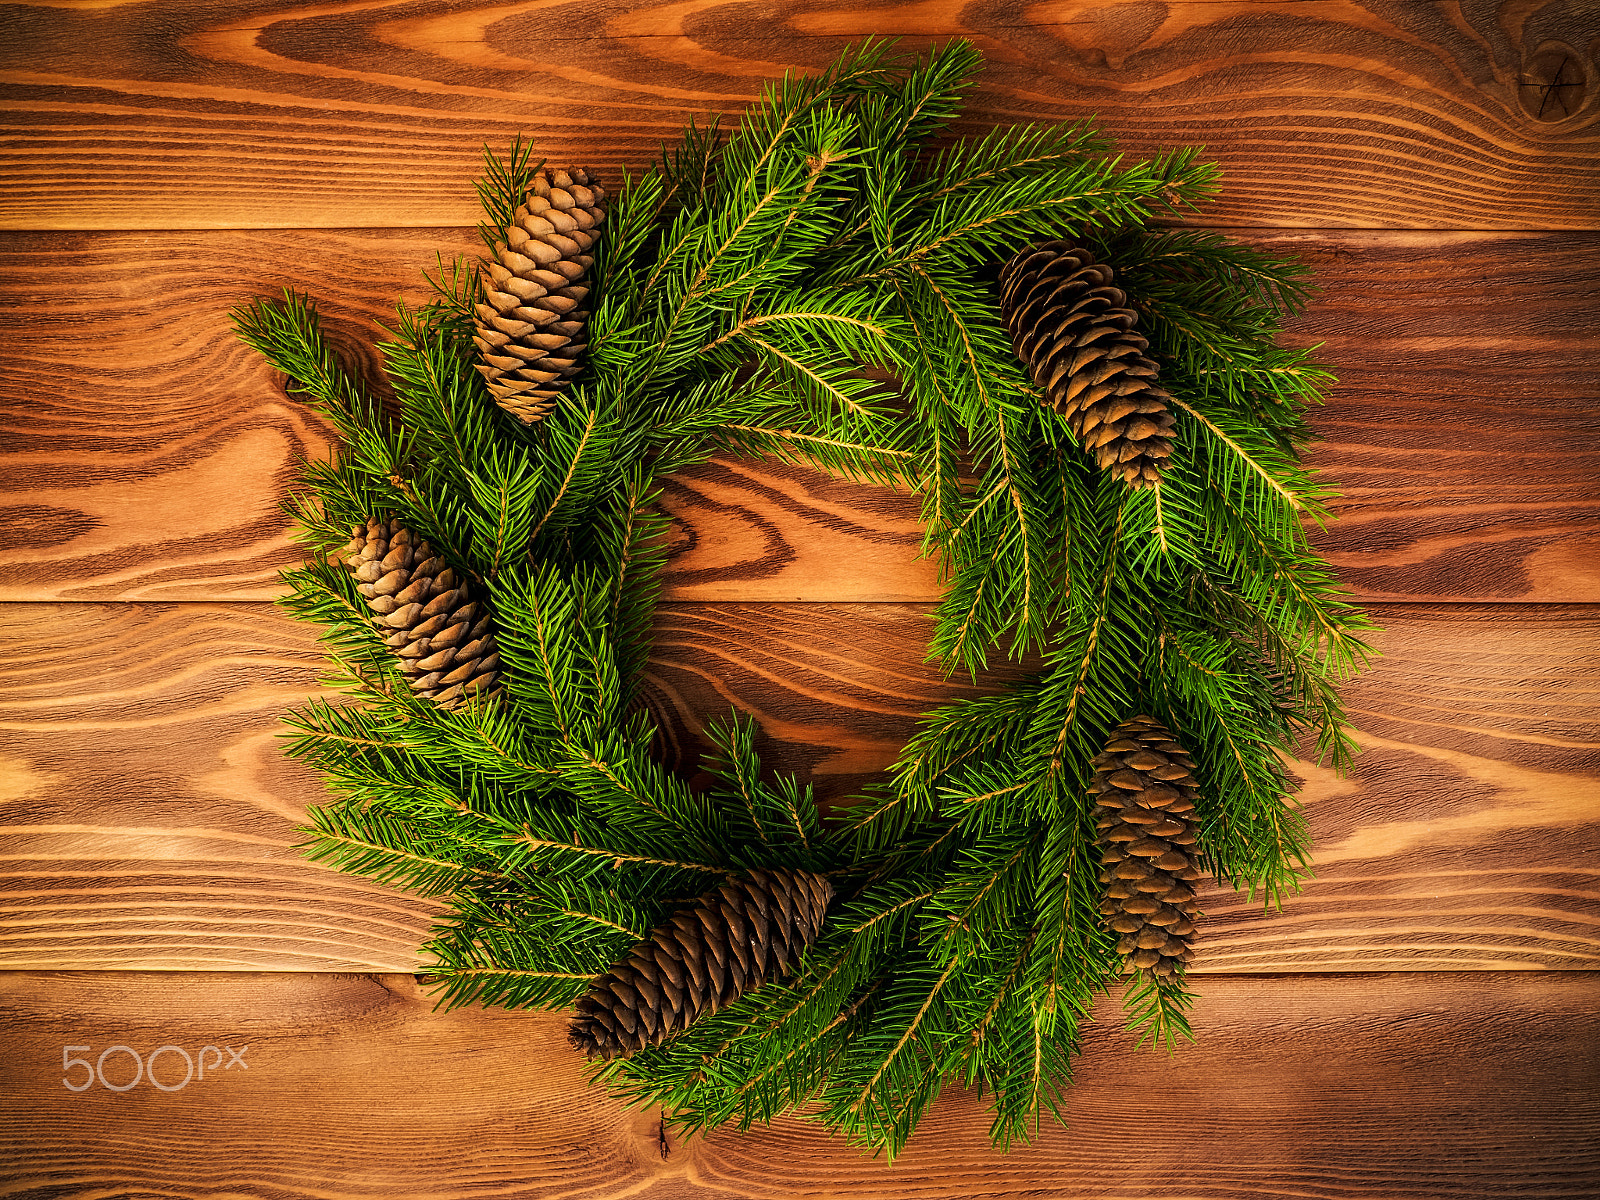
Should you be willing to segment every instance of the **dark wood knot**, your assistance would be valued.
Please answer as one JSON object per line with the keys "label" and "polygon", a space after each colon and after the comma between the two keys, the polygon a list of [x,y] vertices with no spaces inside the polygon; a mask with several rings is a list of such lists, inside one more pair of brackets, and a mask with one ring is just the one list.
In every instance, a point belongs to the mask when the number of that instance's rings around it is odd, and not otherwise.
{"label": "dark wood knot", "polygon": [[1561,43],[1546,42],[1526,58],[1519,80],[1519,101],[1525,113],[1533,119],[1547,123],[1560,122],[1580,111],[1588,97],[1589,87],[1587,60],[1580,52]]}

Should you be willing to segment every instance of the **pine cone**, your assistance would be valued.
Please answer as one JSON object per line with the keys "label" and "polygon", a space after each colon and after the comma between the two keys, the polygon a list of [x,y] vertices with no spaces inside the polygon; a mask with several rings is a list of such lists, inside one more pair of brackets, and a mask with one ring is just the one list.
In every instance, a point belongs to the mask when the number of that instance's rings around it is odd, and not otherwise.
{"label": "pine cone", "polygon": [[569,1034],[570,1044],[590,1057],[609,1059],[661,1042],[682,1031],[704,1014],[718,1010],[780,969],[796,963],[803,949],[816,939],[834,889],[824,877],[804,871],[777,868],[747,872],[675,914],[635,947],[625,960],[592,982],[587,995],[578,1001]]}
{"label": "pine cone", "polygon": [[557,395],[579,371],[584,327],[589,313],[580,307],[588,296],[593,246],[605,217],[606,193],[584,168],[540,171],[488,267],[483,299],[476,307],[476,344],[481,358],[477,365],[498,405],[528,425],[539,420],[552,408]]}
{"label": "pine cone", "polygon": [[374,614],[374,622],[400,660],[402,670],[414,691],[445,707],[454,707],[467,695],[490,696],[498,691],[498,656],[489,612],[485,604],[470,599],[465,581],[457,582],[455,571],[422,540],[395,520],[356,527],[344,564],[354,571],[358,589]]}
{"label": "pine cone", "polygon": [[1102,811],[1097,826],[1103,851],[1101,881],[1105,888],[1100,911],[1113,931],[1121,935],[1117,948],[1135,970],[1148,970],[1165,979],[1195,956],[1190,944],[1198,909],[1192,883],[1200,878],[1194,850],[1198,832],[1193,814],[1197,795],[1191,758],[1159,721],[1140,715],[1117,727],[1103,753],[1091,760],[1096,772],[1090,789]]}
{"label": "pine cone", "polygon": [[1000,276],[1002,310],[1012,334],[1014,351],[1046,394],[1045,402],[1065,417],[1085,450],[1093,453],[1101,469],[1111,471],[1135,488],[1156,487],[1172,453],[1171,432],[1176,422],[1168,406],[1171,396],[1156,384],[1157,364],[1145,354],[1149,341],[1136,332],[1137,319],[1122,290],[1112,286],[1112,267],[1096,263],[1090,252],[1067,241],[1053,241],[1020,252],[1003,267]]}

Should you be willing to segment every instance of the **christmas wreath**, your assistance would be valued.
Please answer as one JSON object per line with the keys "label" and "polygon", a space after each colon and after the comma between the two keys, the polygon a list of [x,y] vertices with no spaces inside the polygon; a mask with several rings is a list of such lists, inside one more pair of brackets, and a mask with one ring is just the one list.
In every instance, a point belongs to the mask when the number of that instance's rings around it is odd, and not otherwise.
{"label": "christmas wreath", "polygon": [[[338,361],[308,300],[294,293],[236,311],[238,330],[342,436],[332,461],[309,463],[291,509],[313,556],[287,576],[291,612],[322,627],[341,702],[313,701],[293,713],[291,753],[324,771],[337,799],[311,812],[312,858],[447,902],[425,951],[442,1003],[575,1008],[570,1039],[612,1089],[691,1130],[796,1112],[892,1156],[948,1081],[990,1093],[995,1141],[1004,1146],[1058,1106],[1092,1001],[1125,979],[1130,1024],[1155,1041],[1183,1036],[1201,876],[1277,900],[1304,874],[1306,845],[1283,755],[1306,738],[1337,765],[1352,753],[1336,686],[1368,656],[1368,625],[1306,540],[1330,493],[1303,464],[1304,420],[1330,376],[1274,336],[1306,298],[1303,267],[1207,232],[1153,225],[1206,200],[1218,175],[1190,149],[1128,164],[1087,124],[1012,127],[929,145],[953,120],[981,56],[958,42],[908,62],[880,43],[854,47],[823,74],[774,83],[733,132],[692,125],[651,169],[613,181],[535,164],[523,143],[486,162],[482,262],[438,263],[430,306],[402,309],[384,353],[395,402],[388,408]],[[797,780],[763,770],[752,723],[736,713],[707,728],[709,785],[695,787],[652,757],[653,723],[636,698],[667,548],[657,482],[714,454],[773,456],[915,493],[946,583],[928,653],[951,670],[979,671],[993,652],[1023,660],[1023,682],[931,712],[877,787],[825,815]]]}

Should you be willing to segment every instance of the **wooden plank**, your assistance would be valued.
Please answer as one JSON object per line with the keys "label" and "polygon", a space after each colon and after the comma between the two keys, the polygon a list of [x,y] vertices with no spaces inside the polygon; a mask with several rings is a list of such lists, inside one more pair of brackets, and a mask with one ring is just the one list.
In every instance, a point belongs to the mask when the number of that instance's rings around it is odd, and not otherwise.
{"label": "wooden plank", "polygon": [[409,966],[435,910],[431,904],[309,863],[293,849],[306,804],[325,797],[319,776],[282,757],[280,712],[316,691],[318,664],[312,633],[263,605],[8,605],[0,641],[0,789],[8,820],[0,858],[4,888],[0,968],[53,961],[97,968],[362,970]]}
{"label": "wooden plank", "polygon": [[458,224],[474,219],[469,179],[484,139],[501,146],[522,131],[556,161],[583,161],[614,177],[620,163],[642,164],[694,114],[738,111],[786,68],[821,68],[849,40],[893,34],[912,46],[968,35],[988,54],[989,66],[969,109],[971,126],[1098,117],[1130,155],[1201,142],[1227,169],[1227,190],[1208,220],[1279,226],[1595,228],[1597,82],[1585,64],[1593,15],[1578,1],[1513,5],[1386,0],[1359,6],[1328,0],[1148,0],[1112,5],[1071,0],[848,4],[803,0],[760,6],[715,1],[477,4],[439,9],[402,1],[306,6],[263,0],[184,4],[166,0],[99,5],[27,0],[17,5],[0,58],[5,88],[3,228],[323,227]]}
{"label": "wooden plank", "polygon": [[[0,234],[0,332],[12,366],[0,384],[0,546],[6,554],[0,600],[266,600],[277,593],[276,571],[298,558],[278,507],[299,456],[326,454],[327,430],[284,396],[257,358],[231,339],[228,308],[293,286],[320,299],[332,341],[366,374],[379,373],[373,342],[394,298],[425,299],[420,270],[435,254],[468,251],[470,234],[455,230]],[[1296,339],[1322,343],[1343,381],[1315,420],[1326,439],[1312,457],[1345,487],[1344,517],[1320,540],[1358,594],[1399,599],[1600,600],[1600,357],[1600,236],[1588,234],[1418,234],[1350,231],[1256,235],[1313,262],[1325,293],[1295,328]],[[922,601],[939,596],[935,569],[916,555],[921,538],[914,499],[777,464],[718,461],[669,482],[663,501],[681,527],[667,594],[675,599]]]}
{"label": "wooden plank", "polygon": [[[276,715],[313,689],[318,662],[310,633],[256,605],[10,605],[0,640],[0,793],[7,801],[0,837],[0,966],[15,968],[410,970],[435,907],[300,861],[292,849],[303,808],[323,795],[315,777],[280,758]],[[1301,763],[1319,879],[1277,915],[1216,888],[1203,897],[1202,972],[1600,968],[1600,868],[1592,851],[1599,817],[1600,610],[1590,606],[1397,607],[1380,611],[1386,657],[1348,693],[1367,751],[1347,780]],[[700,723],[735,706],[762,721],[769,768],[795,771],[825,799],[846,795],[891,762],[923,711],[973,689],[921,663],[927,608],[921,606],[672,604],[664,607],[644,701],[666,723],[668,752],[692,773]]]}
{"label": "wooden plank", "polygon": [[1594,849],[1600,829],[1600,742],[1594,712],[1600,700],[1600,609],[1595,606],[1407,606],[1375,610],[1387,630],[1375,642],[1386,656],[1344,693],[1363,753],[1347,779],[1304,761],[1294,768],[1307,781],[1300,795],[1314,839],[1314,882],[1280,914],[1262,916],[1260,906],[1221,892],[1210,904],[1209,967],[1217,970],[1250,971],[1378,968],[1447,969],[1503,965],[1502,948],[1531,936],[1540,948],[1535,956],[1514,955],[1523,966],[1592,967],[1600,950],[1600,860]]}
{"label": "wooden plank", "polygon": [[1372,599],[1600,600],[1600,239],[1523,234],[1350,232],[1327,235],[1315,232],[1253,235],[1249,241],[1300,257],[1312,265],[1321,294],[1285,340],[1315,346],[1340,379],[1326,408],[1312,416],[1322,442],[1310,457],[1341,489],[1337,521],[1316,539],[1353,592]]}
{"label": "wooden plank", "polygon": [[[1591,850],[1600,828],[1600,741],[1593,732],[1600,699],[1600,610],[1592,606],[1404,606],[1378,609],[1384,658],[1346,691],[1364,753],[1349,778],[1300,762],[1317,878],[1279,914],[1263,915],[1261,904],[1215,887],[1201,898],[1207,914],[1200,971],[1266,971],[1393,969],[1593,968],[1600,960],[1600,866]],[[891,763],[934,696],[909,669],[925,636],[924,609],[907,606],[670,605],[665,611],[651,671],[653,709],[667,715],[680,743],[692,742],[684,727],[733,703],[759,718],[772,740],[768,766],[813,779],[824,798],[845,794]]]}
{"label": "wooden plank", "polygon": [[[422,303],[429,293],[420,273],[436,254],[469,253],[474,236],[455,230],[0,235],[0,336],[13,366],[0,386],[0,425],[9,434],[0,454],[0,549],[6,554],[0,600],[265,600],[280,594],[277,571],[300,560],[280,507],[301,458],[327,455],[329,430],[300,405],[286,400],[271,371],[232,337],[228,309],[290,286],[318,298],[330,339],[354,367],[376,383],[382,374],[376,343],[398,297]],[[918,599],[939,594],[934,567],[916,557],[922,536],[915,502],[886,490],[841,483],[821,474],[775,463],[731,462],[689,472],[667,484],[665,503],[679,519],[680,561],[670,591],[690,597]],[[103,297],[117,296],[117,316],[107,321]],[[94,353],[85,353],[85,329],[93,327]]]}
{"label": "wooden plank", "polygon": [[[987,1146],[985,1104],[974,1092],[951,1091],[927,1118],[908,1152],[892,1167],[790,1118],[746,1134],[662,1135],[657,1111],[630,1112],[586,1083],[557,1015],[475,1010],[435,1013],[410,976],[9,973],[0,977],[0,1004],[10,1035],[0,1105],[6,1196],[143,1194],[319,1197],[511,1195],[668,1200],[713,1194],[735,1198],[864,1197],[893,1200],[1101,1197],[1236,1200],[1241,1196],[1411,1199],[1593,1196],[1600,1187],[1600,979],[1591,974],[1521,976],[1456,974],[1209,979],[1193,1016],[1199,1043],[1172,1056],[1134,1049],[1109,1000],[1089,1031],[1061,1126],[1047,1120],[1036,1142],[1002,1154]],[[209,1073],[184,1085],[183,1057],[169,1049],[156,1060],[161,1092],[145,1078],[119,1094],[96,1082],[76,1094],[86,1068],[63,1071],[63,1055],[95,1061],[112,1044],[146,1055],[164,1045],[206,1057]],[[117,1050],[102,1067],[113,1087],[134,1080],[133,1059]]]}

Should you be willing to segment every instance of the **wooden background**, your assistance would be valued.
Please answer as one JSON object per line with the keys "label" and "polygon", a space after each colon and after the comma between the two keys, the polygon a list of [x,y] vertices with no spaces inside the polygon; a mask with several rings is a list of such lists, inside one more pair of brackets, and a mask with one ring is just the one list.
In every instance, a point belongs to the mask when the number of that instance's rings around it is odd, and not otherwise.
{"label": "wooden background", "polygon": [[[35,0],[0,7],[0,348],[0,1011],[0,1195],[11,1197],[1059,1197],[1572,1197],[1600,1195],[1600,536],[1600,11],[1591,0],[750,0],[309,0]],[[1204,142],[1227,176],[1207,223],[1311,260],[1326,292],[1293,332],[1338,369],[1315,456],[1346,492],[1323,548],[1381,620],[1384,659],[1348,692],[1366,752],[1349,778],[1304,766],[1319,878],[1280,914],[1215,891],[1206,900],[1197,1045],[1174,1057],[1134,1052],[1109,1008],[1083,1054],[1066,1127],[1004,1157],[987,1147],[981,1099],[952,1093],[893,1168],[794,1123],[682,1141],[589,1088],[552,1015],[433,1011],[410,976],[431,905],[302,862],[290,847],[319,781],[279,755],[277,714],[316,688],[313,638],[272,609],[276,571],[295,557],[277,506],[299,456],[325,454],[329,436],[228,333],[226,308],[291,285],[319,297],[342,349],[374,366],[373,327],[398,297],[421,298],[419,266],[468,245],[478,147],[525,131],[551,159],[614,172],[647,159],[692,113],[737,111],[783,70],[815,68],[864,34],[975,39],[991,63],[970,110],[974,124],[1098,116],[1130,153]],[[679,541],[651,679],[651,701],[681,732],[732,701],[761,718],[778,759],[835,795],[889,762],[919,711],[967,689],[919,663],[936,578],[916,557],[916,510],[907,500],[771,464],[723,461],[669,484]],[[249,1050],[178,1091],[63,1087],[63,1046]],[[130,1060],[112,1054],[107,1080],[131,1079]]]}

